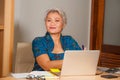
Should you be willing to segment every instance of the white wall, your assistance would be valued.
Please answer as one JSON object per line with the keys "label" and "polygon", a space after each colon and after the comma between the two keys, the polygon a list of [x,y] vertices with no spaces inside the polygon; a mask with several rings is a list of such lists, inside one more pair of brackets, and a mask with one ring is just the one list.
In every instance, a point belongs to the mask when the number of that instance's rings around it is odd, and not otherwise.
{"label": "white wall", "polygon": [[90,18],[91,4],[91,0],[15,0],[15,46],[16,48],[16,43],[21,41],[32,42],[33,39],[37,36],[43,36],[45,34],[46,30],[44,25],[44,21],[45,11],[50,8],[58,8],[62,9],[66,12],[68,21],[68,23],[66,27],[63,31],[63,34],[65,34],[73,36],[80,45],[80,47],[83,43],[88,49],[89,45],[89,34]]}

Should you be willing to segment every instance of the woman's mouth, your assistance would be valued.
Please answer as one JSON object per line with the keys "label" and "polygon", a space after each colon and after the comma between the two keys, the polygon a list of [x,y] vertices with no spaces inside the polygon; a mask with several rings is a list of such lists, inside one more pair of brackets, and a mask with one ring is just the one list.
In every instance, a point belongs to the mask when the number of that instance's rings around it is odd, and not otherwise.
{"label": "woman's mouth", "polygon": [[48,27],[51,29],[56,29],[56,27]]}

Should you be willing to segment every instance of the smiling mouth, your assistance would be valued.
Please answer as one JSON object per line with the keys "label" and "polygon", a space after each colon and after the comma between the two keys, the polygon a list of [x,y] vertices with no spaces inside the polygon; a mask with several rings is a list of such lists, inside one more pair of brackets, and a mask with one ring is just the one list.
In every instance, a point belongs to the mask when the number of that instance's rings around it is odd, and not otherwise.
{"label": "smiling mouth", "polygon": [[56,27],[50,27],[50,29],[56,29]]}

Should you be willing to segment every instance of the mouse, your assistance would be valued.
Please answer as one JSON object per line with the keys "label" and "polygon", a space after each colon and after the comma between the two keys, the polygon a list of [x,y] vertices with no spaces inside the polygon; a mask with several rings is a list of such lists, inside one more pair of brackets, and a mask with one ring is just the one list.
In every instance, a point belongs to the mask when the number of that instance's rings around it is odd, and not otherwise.
{"label": "mouse", "polygon": [[110,79],[113,78],[118,78],[118,76],[112,75],[101,75],[101,77]]}

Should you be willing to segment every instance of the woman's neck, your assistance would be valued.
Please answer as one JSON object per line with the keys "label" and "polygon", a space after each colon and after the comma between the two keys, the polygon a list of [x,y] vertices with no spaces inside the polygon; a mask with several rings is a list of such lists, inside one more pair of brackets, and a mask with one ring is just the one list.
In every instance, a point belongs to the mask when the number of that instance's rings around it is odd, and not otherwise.
{"label": "woman's neck", "polygon": [[60,35],[62,34],[54,34],[56,35],[51,35],[52,38],[54,42],[54,48],[52,52],[56,54],[63,53],[64,51],[62,47],[62,45],[60,39]]}
{"label": "woman's neck", "polygon": [[60,41],[60,35],[62,34],[51,34],[51,36],[54,42],[55,43]]}

